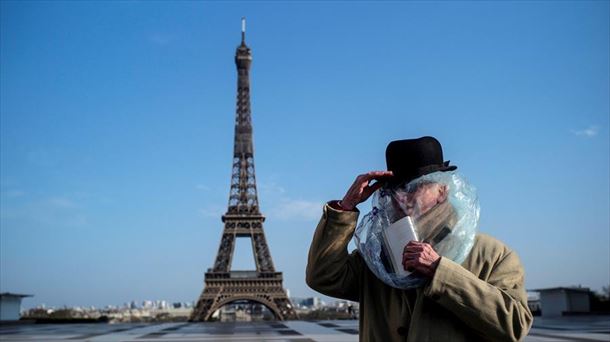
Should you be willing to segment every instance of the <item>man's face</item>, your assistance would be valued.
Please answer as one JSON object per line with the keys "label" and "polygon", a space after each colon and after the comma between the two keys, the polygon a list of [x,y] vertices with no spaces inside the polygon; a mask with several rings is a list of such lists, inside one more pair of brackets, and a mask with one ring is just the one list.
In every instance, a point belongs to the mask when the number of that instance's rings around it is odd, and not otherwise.
{"label": "man's face", "polygon": [[445,201],[447,197],[447,186],[443,184],[430,182],[422,182],[408,187],[405,191],[397,191],[394,200],[406,215],[416,218],[424,214],[436,205]]}

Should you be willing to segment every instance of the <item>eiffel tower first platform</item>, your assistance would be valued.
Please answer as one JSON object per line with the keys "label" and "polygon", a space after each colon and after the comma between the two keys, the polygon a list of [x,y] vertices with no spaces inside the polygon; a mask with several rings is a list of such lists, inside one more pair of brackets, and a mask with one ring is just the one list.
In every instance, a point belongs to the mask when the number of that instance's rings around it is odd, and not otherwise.
{"label": "eiffel tower first platform", "polygon": [[[222,217],[224,228],[213,268],[209,269],[205,274],[205,286],[191,315],[190,321],[209,321],[215,311],[227,304],[238,301],[247,301],[262,304],[272,311],[278,320],[296,319],[296,313],[283,287],[282,273],[275,270],[263,229],[265,218],[259,211],[254,166],[254,156],[250,102],[250,92],[249,71],[252,59],[250,48],[245,44],[245,19],[242,18],[242,40],[236,51],[235,60],[238,73],[236,120],[235,125],[234,152],[228,210]],[[249,237],[252,243],[256,269],[251,271],[231,271],[231,264],[237,237]]]}

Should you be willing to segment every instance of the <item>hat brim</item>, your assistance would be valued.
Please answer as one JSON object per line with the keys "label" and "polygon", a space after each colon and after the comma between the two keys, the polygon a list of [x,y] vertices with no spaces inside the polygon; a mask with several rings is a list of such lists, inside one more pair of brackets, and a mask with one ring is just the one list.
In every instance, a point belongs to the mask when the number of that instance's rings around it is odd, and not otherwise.
{"label": "hat brim", "polygon": [[387,178],[387,183],[392,186],[398,185],[403,183],[407,183],[415,179],[428,174],[435,172],[442,172],[453,171],[457,169],[457,165],[448,165],[448,161],[440,165],[430,165],[420,168],[416,169],[415,172],[408,175],[400,175],[400,174],[392,176]]}

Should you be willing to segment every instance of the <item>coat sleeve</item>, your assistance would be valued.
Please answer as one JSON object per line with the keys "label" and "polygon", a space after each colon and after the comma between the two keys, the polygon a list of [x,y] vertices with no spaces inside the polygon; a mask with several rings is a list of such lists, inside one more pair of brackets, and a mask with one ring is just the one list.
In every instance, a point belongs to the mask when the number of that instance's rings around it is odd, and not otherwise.
{"label": "coat sleeve", "polygon": [[355,211],[343,211],[335,210],[326,203],[322,217],[318,224],[310,247],[306,272],[306,283],[313,289],[325,295],[359,302],[359,281],[362,264],[362,260],[355,252],[350,255],[347,251],[347,246],[354,233],[359,213]]}
{"label": "coat sleeve", "polygon": [[496,263],[491,272],[487,281],[482,280],[458,264],[446,258],[442,258],[431,282],[426,288],[424,293],[444,307],[452,312],[471,328],[476,331],[482,336],[494,341],[518,341],[524,338],[528,333],[533,320],[532,315],[527,305],[527,296],[523,286],[524,278],[524,272],[518,257],[514,252],[510,251]]}

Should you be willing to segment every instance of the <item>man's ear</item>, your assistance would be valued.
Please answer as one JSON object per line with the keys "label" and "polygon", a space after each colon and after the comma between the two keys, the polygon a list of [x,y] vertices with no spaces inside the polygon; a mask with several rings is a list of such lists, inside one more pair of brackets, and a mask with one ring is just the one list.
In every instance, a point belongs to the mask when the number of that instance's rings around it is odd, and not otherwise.
{"label": "man's ear", "polygon": [[445,202],[447,199],[449,190],[447,185],[445,184],[438,186],[439,196],[437,200],[437,204]]}

